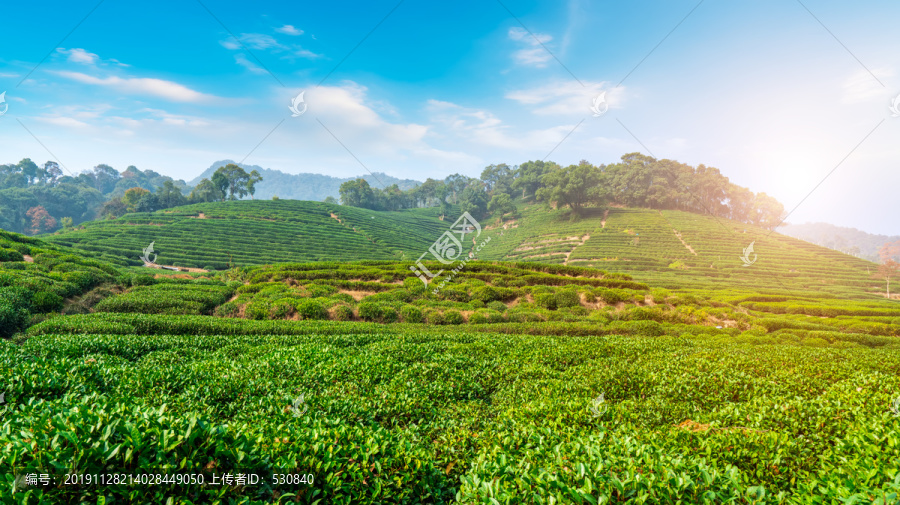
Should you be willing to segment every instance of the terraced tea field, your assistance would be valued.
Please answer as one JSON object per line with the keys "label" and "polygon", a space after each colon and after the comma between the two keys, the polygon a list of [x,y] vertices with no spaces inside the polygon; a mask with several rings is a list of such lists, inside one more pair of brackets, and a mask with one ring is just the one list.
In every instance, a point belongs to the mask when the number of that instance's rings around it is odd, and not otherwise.
{"label": "terraced tea field", "polygon": [[[0,483],[2,503],[479,503],[488,504],[707,503],[763,504],[898,503],[900,491],[900,303],[878,295],[881,288],[865,274],[868,263],[757,229],[726,230],[732,223],[684,213],[615,208],[573,221],[534,206],[505,228],[487,220],[483,232],[493,240],[458,273],[433,260],[424,264],[430,271],[446,270],[426,285],[409,267],[449,225],[424,211],[400,212],[391,223],[380,213],[321,204],[286,207],[278,219],[271,214],[282,201],[255,206],[210,204],[123,218],[41,240],[0,232],[0,353]],[[228,231],[256,225],[275,235],[232,261],[248,265],[198,275],[126,266],[114,248],[131,240],[139,253],[154,229],[161,263],[171,244],[195,242],[199,248],[173,261],[207,261]],[[291,254],[312,262],[287,262],[288,256],[257,266],[268,245],[287,256],[289,237],[316,237],[319,231],[358,245],[336,251],[347,256],[374,250],[385,259],[339,263],[311,245]],[[745,268],[740,255],[747,240],[755,241],[757,260]],[[160,475],[158,484],[140,483],[148,475]],[[252,246],[222,243],[229,252]],[[88,256],[104,253],[119,265]],[[48,484],[23,478],[46,475]]]}
{"label": "terraced tea field", "polygon": [[152,213],[130,214],[115,220],[91,222],[72,231],[47,236],[49,242],[73,247],[112,262],[134,265],[142,264],[139,258],[144,248],[154,241],[159,264],[199,268],[225,269],[230,265],[246,265],[293,261],[355,260],[366,259],[402,259],[404,255],[417,257],[447,228],[433,210],[381,212],[323,203],[284,200],[280,201],[240,201],[190,205]]}

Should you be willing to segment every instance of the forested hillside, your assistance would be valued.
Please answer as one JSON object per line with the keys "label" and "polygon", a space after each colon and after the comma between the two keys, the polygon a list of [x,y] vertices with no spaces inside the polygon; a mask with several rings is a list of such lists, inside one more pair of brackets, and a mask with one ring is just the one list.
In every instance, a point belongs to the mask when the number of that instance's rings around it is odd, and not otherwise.
{"label": "forested hillside", "polygon": [[143,171],[131,165],[121,173],[108,165],[102,164],[77,175],[65,174],[58,163],[50,161],[40,165],[27,158],[15,164],[0,165],[0,228],[20,233],[35,234],[70,228],[74,225],[103,217],[110,209],[104,209],[104,204],[122,198],[130,188],[139,188],[142,193],[156,192],[162,195],[180,195],[186,187],[184,181],[177,181],[150,170]]}
{"label": "forested hillside", "polygon": [[900,241],[900,235],[891,236],[868,233],[854,228],[842,227],[824,223],[807,223],[803,224],[786,224],[778,228],[780,233],[794,237],[825,247],[863,258],[872,261],[880,261],[880,249],[887,243]]}
{"label": "forested hillside", "polygon": [[265,168],[259,166],[237,163],[231,160],[223,160],[214,163],[195,178],[187,183],[192,186],[197,186],[204,178],[209,179],[219,167],[234,163],[248,172],[255,170],[262,176],[262,180],[257,186],[256,198],[269,199],[276,196],[282,199],[289,199],[311,201],[321,201],[328,197],[338,198],[340,185],[348,181],[360,178],[365,180],[374,187],[387,187],[395,184],[402,190],[409,190],[422,182],[406,179],[399,179],[380,172],[349,178],[342,178],[316,173],[286,173],[282,171]]}
{"label": "forested hillside", "polygon": [[700,165],[695,167],[669,159],[660,160],[638,153],[623,155],[620,162],[606,165],[595,165],[583,160],[578,164],[564,167],[552,162],[529,161],[516,166],[501,164],[487,166],[478,179],[454,174],[442,180],[428,179],[421,185],[404,192],[396,187],[374,188],[365,180],[348,181],[341,186],[341,203],[376,210],[392,210],[421,207],[440,207],[445,214],[449,205],[459,205],[461,210],[479,218],[492,214],[498,217],[516,217],[518,208],[514,200],[518,198],[526,202],[541,202],[558,209],[565,209],[577,217],[592,209],[609,205],[686,211],[730,219],[772,229],[782,222],[785,216],[783,205],[763,192],[757,193],[732,183],[717,168]]}

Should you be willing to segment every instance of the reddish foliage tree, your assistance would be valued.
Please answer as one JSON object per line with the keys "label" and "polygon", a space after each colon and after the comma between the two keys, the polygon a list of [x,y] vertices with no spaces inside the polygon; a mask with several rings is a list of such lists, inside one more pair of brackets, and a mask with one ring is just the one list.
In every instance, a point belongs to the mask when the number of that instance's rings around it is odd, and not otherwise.
{"label": "reddish foliage tree", "polygon": [[894,259],[900,259],[900,241],[889,243],[885,243],[879,251],[879,253],[882,263],[879,267],[876,276],[886,281],[887,285],[886,295],[889,300],[891,296],[890,291],[890,282],[892,278],[900,276],[900,264]]}
{"label": "reddish foliage tree", "polygon": [[26,216],[31,219],[31,230],[32,234],[51,231],[57,228],[57,222],[42,205],[30,209],[26,212]]}

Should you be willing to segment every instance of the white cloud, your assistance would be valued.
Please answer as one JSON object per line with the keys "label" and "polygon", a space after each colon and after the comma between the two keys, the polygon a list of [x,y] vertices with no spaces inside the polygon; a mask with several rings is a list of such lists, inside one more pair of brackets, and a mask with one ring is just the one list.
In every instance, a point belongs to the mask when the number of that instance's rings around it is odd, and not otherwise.
{"label": "white cloud", "polygon": [[243,52],[234,54],[236,63],[246,68],[252,72],[262,74],[267,72],[266,70],[252,62],[251,62]]}
{"label": "white cloud", "polygon": [[196,91],[175,82],[151,78],[123,78],[115,76],[101,78],[77,72],[63,71],[58,71],[57,74],[81,83],[108,87],[113,88],[125,93],[143,95],[150,95],[176,102],[190,102],[195,103],[208,102],[217,98],[217,97]]}
{"label": "white cloud", "polygon": [[590,110],[594,97],[606,90],[606,100],[611,108],[620,108],[625,98],[625,87],[613,88],[609,82],[603,81],[595,82],[583,81],[584,86],[573,80],[557,80],[546,84],[530,88],[510,91],[504,96],[526,106],[531,106],[533,114],[542,115],[580,115],[584,116],[590,114]]}
{"label": "white cloud", "polygon": [[454,137],[467,143],[487,147],[519,151],[524,150],[542,149],[560,140],[559,132],[571,130],[572,125],[555,127],[543,130],[515,131],[489,110],[465,107],[445,101],[429,100],[428,109],[432,116],[432,121],[443,128],[440,132],[435,132],[435,136]]}
{"label": "white cloud", "polygon": [[58,126],[74,128],[84,128],[90,126],[86,123],[70,117],[52,116],[54,117],[37,117],[36,119],[42,122]]}
{"label": "white cloud", "polygon": [[[315,59],[322,56],[295,44],[286,45],[282,44],[270,35],[254,33],[244,33],[239,36],[240,44],[233,37],[219,42],[225,49],[234,50],[240,50],[245,48],[256,50],[268,51],[274,54],[280,55],[282,58],[287,59],[298,57],[309,59]],[[254,72],[260,73],[265,71],[255,64],[250,62],[246,57],[236,57],[236,62],[240,65]]]}
{"label": "white cloud", "polygon": [[295,35],[293,36],[302,35],[304,31],[298,29],[291,25],[285,25],[274,30],[277,32],[282,33],[288,35]]}
{"label": "white cloud", "polygon": [[315,53],[311,51],[301,48],[296,48],[293,53],[295,55],[303,58],[314,59],[322,57],[323,55]]}
{"label": "white cloud", "polygon": [[[883,68],[873,68],[871,73],[864,69],[861,69],[855,72],[846,79],[843,84],[843,94],[841,98],[844,104],[852,104],[884,99],[886,95],[891,94],[879,82],[887,82],[894,74],[893,69],[881,67]],[[878,80],[872,75],[873,73],[878,79]]]}
{"label": "white cloud", "polygon": [[62,48],[58,48],[57,51],[68,56],[68,61],[70,62],[91,65],[96,64],[99,60],[99,55],[92,53],[80,48],[74,48],[67,50]]}
{"label": "white cloud", "polygon": [[533,66],[539,68],[543,68],[552,56],[541,44],[547,45],[553,38],[549,35],[530,32],[518,27],[511,27],[508,32],[509,39],[520,43],[528,47],[513,52],[513,57],[516,62],[523,65]]}

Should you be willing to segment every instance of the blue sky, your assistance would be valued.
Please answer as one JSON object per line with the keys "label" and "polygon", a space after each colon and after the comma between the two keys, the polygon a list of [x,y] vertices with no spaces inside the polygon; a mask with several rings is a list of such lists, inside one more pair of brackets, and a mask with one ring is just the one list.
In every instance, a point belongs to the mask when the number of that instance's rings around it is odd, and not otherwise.
{"label": "blue sky", "polygon": [[[422,180],[458,172],[477,177],[486,164],[548,158],[561,163],[611,163],[624,153],[638,151],[689,163],[716,166],[734,182],[775,196],[790,210],[799,204],[789,222],[824,221],[877,233],[900,234],[896,199],[900,181],[900,121],[888,109],[900,90],[900,6],[897,2],[808,0],[618,2],[490,0],[453,2],[394,1],[297,3],[293,2],[161,1],[152,4],[107,0],[96,2],[18,3],[4,6],[4,29],[0,34],[0,92],[6,91],[7,112],[0,118],[0,162],[52,159],[46,147],[73,173],[105,162],[120,170],[131,164],[188,180],[215,161],[228,158],[289,172],[315,172],[347,177],[372,170]],[[590,110],[593,98],[605,90],[609,112],[594,118]],[[303,90],[307,112],[291,118],[290,100]]]}

